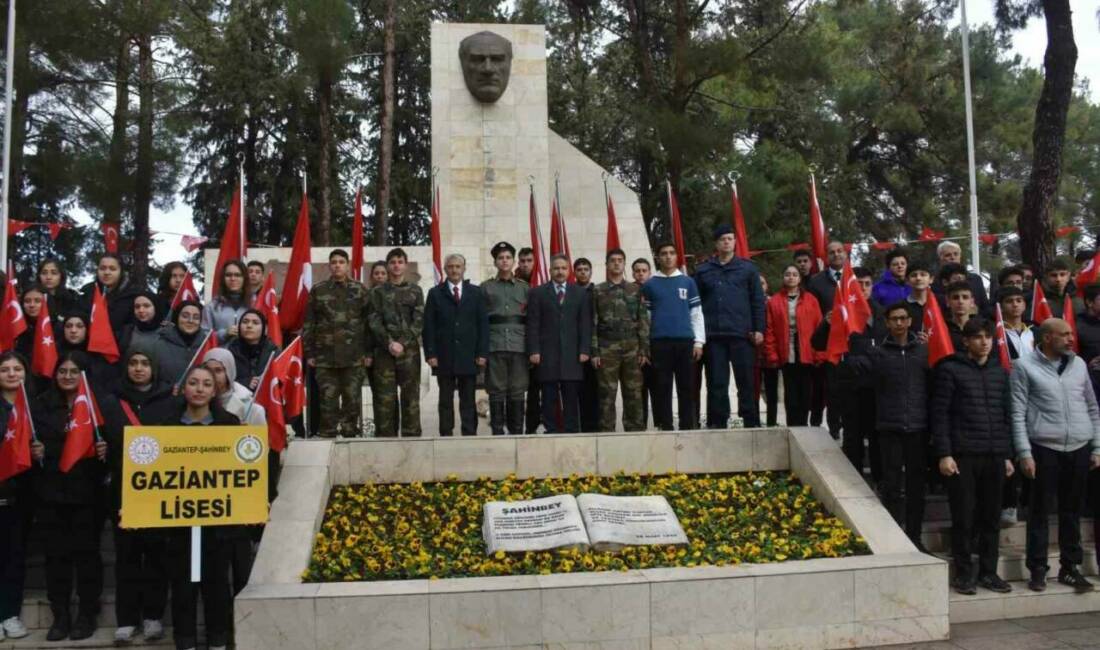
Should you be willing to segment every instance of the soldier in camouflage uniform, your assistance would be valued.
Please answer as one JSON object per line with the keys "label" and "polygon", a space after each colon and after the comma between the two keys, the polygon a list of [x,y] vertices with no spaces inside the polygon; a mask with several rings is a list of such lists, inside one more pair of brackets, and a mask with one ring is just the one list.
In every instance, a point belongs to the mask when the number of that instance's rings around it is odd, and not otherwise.
{"label": "soldier in camouflage uniform", "polygon": [[486,385],[490,401],[490,427],[493,435],[503,435],[506,427],[510,436],[523,434],[525,394],[529,384],[529,364],[525,349],[526,308],[529,285],[513,273],[515,248],[507,242],[500,242],[490,250],[499,274],[481,285],[487,301],[489,317],[489,357]]}
{"label": "soldier in camouflage uniform", "polygon": [[639,285],[624,280],[625,253],[618,248],[606,253],[607,280],[592,289],[592,363],[597,369],[601,431],[614,431],[617,386],[622,386],[623,426],[625,431],[639,431],[644,429],[643,406],[643,381],[642,366],[648,363],[650,322],[648,310],[643,304]]}
{"label": "soldier in camouflage uniform", "polygon": [[320,420],[319,435],[323,437],[358,436],[361,431],[358,422],[361,411],[361,389],[364,378],[369,337],[367,321],[368,291],[364,285],[351,278],[348,254],[339,248],[329,255],[330,278],[314,286],[309,293],[303,330],[304,351],[310,366],[314,367],[320,394],[319,414]]}
{"label": "soldier in camouflage uniform", "polygon": [[[423,325],[424,297],[422,289],[417,285],[406,281],[407,254],[401,249],[396,247],[388,253],[386,259],[388,278],[386,283],[373,289],[370,295],[369,323],[374,344],[372,389],[379,394],[375,415],[376,436],[382,437],[409,436],[421,436],[419,393],[421,361],[420,340]],[[400,404],[400,427],[397,415]]]}

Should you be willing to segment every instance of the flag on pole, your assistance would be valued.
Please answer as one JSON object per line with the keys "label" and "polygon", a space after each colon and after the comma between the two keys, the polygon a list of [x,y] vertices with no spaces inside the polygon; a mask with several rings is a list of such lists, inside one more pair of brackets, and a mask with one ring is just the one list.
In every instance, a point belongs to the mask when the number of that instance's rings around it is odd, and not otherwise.
{"label": "flag on pole", "polygon": [[443,273],[441,248],[440,199],[438,186],[436,184],[433,189],[431,212],[430,232],[431,238],[434,280],[436,284],[441,283],[444,277]]}
{"label": "flag on pole", "polygon": [[70,228],[70,224],[66,222],[53,222],[48,224],[49,234],[51,241],[56,241],[60,235],[62,230]]}
{"label": "flag on pole", "polygon": [[811,249],[815,259],[816,271],[824,271],[827,255],[827,235],[817,196],[815,176],[810,174],[810,203]]}
{"label": "flag on pole", "polygon": [[201,364],[207,352],[218,347],[219,342],[215,331],[211,330],[205,337],[188,364],[175,383],[176,386],[181,386],[188,371],[197,364]]}
{"label": "flag on pole", "polygon": [[609,193],[606,178],[604,184],[607,213],[607,229],[605,249],[605,253],[617,249],[621,249],[621,245],[614,205]]}
{"label": "flag on pole", "polygon": [[192,301],[201,303],[200,295],[194,285],[192,276],[190,272],[186,272],[185,276],[180,286],[177,290],[170,305],[170,311],[175,311],[184,301]]}
{"label": "flag on pole", "polygon": [[355,197],[351,244],[352,249],[351,256],[351,274],[353,278],[360,282],[365,282],[364,271],[364,235],[363,230],[364,226],[362,210],[361,187],[357,189]]}
{"label": "flag on pole", "polygon": [[0,444],[0,482],[5,481],[25,471],[31,467],[31,456],[30,445],[34,436],[33,427],[25,387],[21,386],[17,394],[5,428],[5,434]]}
{"label": "flag on pole", "polygon": [[1095,283],[1100,275],[1100,251],[1098,251],[1077,274],[1076,281],[1078,296],[1083,299],[1086,287]]}
{"label": "flag on pole", "polygon": [[16,289],[17,281],[15,277],[14,267],[9,260],[8,275],[4,296],[4,305],[0,315],[0,351],[6,351],[14,349],[16,339],[28,328]]}
{"label": "flag on pole", "polygon": [[747,232],[736,182],[732,188],[732,216],[735,239],[735,254],[745,259],[750,259],[750,250]]}
{"label": "flag on pole", "polygon": [[100,290],[97,282],[94,286],[92,307],[89,319],[89,327],[87,345],[88,352],[99,353],[110,363],[115,363],[120,359],[120,354],[110,320],[106,301]]}
{"label": "flag on pole", "polygon": [[119,250],[119,227],[117,223],[108,223],[106,222],[101,224],[101,229],[104,239],[104,244],[106,252],[112,254],[117,254]]}
{"label": "flag on pole", "polygon": [[928,295],[924,307],[922,329],[928,336],[928,361],[929,367],[934,367],[938,361],[947,356],[954,354],[955,350],[944,318],[940,309],[938,299],[933,295]]}
{"label": "flag on pole", "polygon": [[13,236],[36,225],[36,223],[13,219],[8,219],[8,237]]}
{"label": "flag on pole", "polygon": [[1011,371],[1012,367],[1009,350],[1009,346],[1005,329],[1001,307],[999,301],[995,306],[995,329],[996,341],[998,348],[999,359],[1001,364],[1006,370]]}
{"label": "flag on pole", "polygon": [[1031,309],[1031,321],[1034,326],[1037,326],[1047,319],[1053,317],[1053,315],[1040,282],[1037,278],[1033,283],[1033,292]]}
{"label": "flag on pole", "polygon": [[207,237],[203,236],[181,235],[180,245],[190,254],[202,246],[208,239]]}
{"label": "flag on pole", "polygon": [[559,208],[559,197],[555,186],[555,195],[552,199],[551,212],[550,253],[551,258],[557,255],[563,255],[569,260],[569,274],[567,282],[571,283],[575,282],[575,275],[573,271],[571,253],[565,224]]}
{"label": "flag on pole", "polygon": [[305,379],[303,363],[303,348],[300,335],[294,339],[272,362],[272,372],[281,384],[284,403],[285,413],[288,417],[296,417],[301,414],[305,406]]}
{"label": "flag on pole", "polygon": [[278,301],[275,288],[274,272],[268,272],[264,283],[256,296],[254,308],[264,316],[267,324],[267,336],[276,346],[281,348],[283,344],[283,337],[279,314]]}
{"label": "flag on pole", "polygon": [[677,266],[681,272],[686,273],[686,250],[682,227],[681,215],[675,195],[672,188],[670,180],[666,180],[670,216],[670,220],[674,244],[676,249],[677,257]]}
{"label": "flag on pole", "polygon": [[1073,350],[1079,354],[1080,349],[1076,319],[1076,315],[1074,311],[1071,295],[1067,292],[1064,298],[1063,309],[1063,318],[1070,327],[1073,337]]}
{"label": "flag on pole", "polygon": [[52,378],[58,359],[57,345],[54,339],[54,330],[48,307],[48,301],[43,300],[36,325],[36,330],[33,344],[31,370],[33,374],[48,378]]}
{"label": "flag on pole", "polygon": [[305,316],[305,309],[312,283],[310,223],[308,197],[304,190],[293,243],[291,257],[284,283],[279,309],[280,323],[284,332],[293,332],[301,329]]}
{"label": "flag on pole", "polygon": [[864,331],[871,315],[871,309],[852,271],[850,263],[846,263],[841,278],[835,289],[835,295],[830,322],[830,329],[826,351],[827,360],[836,364],[849,350],[849,335]]}
{"label": "flag on pole", "polygon": [[531,241],[534,257],[534,262],[529,282],[532,288],[539,286],[549,281],[549,269],[540,227],[533,184],[530,188],[529,207],[529,224]]}
{"label": "flag on pole", "polygon": [[[245,260],[247,248],[247,241],[244,233],[242,188],[238,186],[235,190],[233,195],[230,212],[220,244],[220,248],[213,274],[213,278],[220,278],[224,265],[232,260]],[[212,295],[217,296],[219,292],[218,282],[213,282]]]}
{"label": "flag on pole", "polygon": [[79,460],[95,457],[95,442],[99,439],[98,426],[102,418],[98,405],[85,377],[83,373],[72,407],[59,463],[60,471],[67,474]]}
{"label": "flag on pole", "polygon": [[254,403],[265,408],[266,420],[268,429],[269,449],[277,453],[282,451],[287,446],[286,423],[281,383],[273,370],[273,362],[276,356],[272,354],[263,372],[255,393]]}

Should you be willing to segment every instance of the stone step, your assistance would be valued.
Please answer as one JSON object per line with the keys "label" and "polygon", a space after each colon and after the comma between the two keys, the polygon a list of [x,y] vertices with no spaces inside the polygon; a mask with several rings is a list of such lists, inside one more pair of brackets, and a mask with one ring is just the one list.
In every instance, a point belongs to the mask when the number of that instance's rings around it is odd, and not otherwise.
{"label": "stone step", "polygon": [[[949,552],[951,541],[951,521],[925,521],[922,530],[922,541],[928,549],[934,552]],[[1010,526],[1001,529],[1000,538],[1001,547],[1017,545],[1024,545],[1026,541],[1026,522],[1018,522]],[[1082,543],[1087,546],[1093,544],[1094,537],[1093,520],[1089,518],[1081,518],[1081,527]],[[1057,516],[1052,516],[1049,526],[1049,535],[1051,540],[1057,540]]]}
{"label": "stone step", "polygon": [[[0,650],[60,649],[95,648],[114,648],[115,627],[106,627],[101,625],[91,638],[79,641],[68,640],[51,642],[46,640],[47,630],[43,629],[32,630],[28,636],[22,639],[6,639],[0,640]],[[166,629],[165,639],[146,644],[140,636],[135,643],[124,647],[134,650],[141,650],[157,648],[174,648],[171,629]]]}
{"label": "stone step", "polygon": [[[25,589],[42,590],[46,589],[45,558],[40,555],[27,557],[25,572]],[[115,571],[115,558],[113,554],[101,553],[103,565],[103,582],[105,588],[114,588],[116,584]]]}
{"label": "stone step", "polygon": [[[21,618],[28,629],[46,629],[52,624],[53,618],[45,590],[27,589],[24,594]],[[102,627],[109,627],[113,630],[116,625],[115,604],[115,593],[113,589],[105,589],[100,599],[100,612],[96,622]],[[169,598],[162,621],[167,627],[171,622],[171,595]],[[200,599],[197,613],[199,625],[203,622],[204,617]],[[77,610],[77,601],[74,596],[72,610],[74,617]]]}
{"label": "stone step", "polygon": [[970,596],[950,592],[949,615],[951,625],[973,622],[1056,615],[1100,611],[1100,590],[1078,595],[1072,588],[1060,584],[1055,579],[1049,579],[1046,592],[1034,592],[1028,589],[1025,581],[1010,581],[1014,591],[1008,594],[999,594],[978,588],[978,594]]}
{"label": "stone step", "polygon": [[[1026,566],[1026,551],[1024,545],[1002,545],[999,550],[998,575],[1008,582],[1026,580],[1030,574]],[[1084,544],[1083,549],[1083,563],[1080,568],[1084,575],[1096,577],[1098,571],[1096,553],[1094,547],[1090,544]],[[1047,563],[1050,568],[1049,578],[1055,578],[1059,567],[1059,551],[1056,543],[1049,545]],[[938,557],[950,562],[951,558],[950,553],[933,553]],[[1094,580],[1099,588],[1100,580]],[[976,554],[973,562],[977,562]],[[953,567],[950,571],[953,577]]]}

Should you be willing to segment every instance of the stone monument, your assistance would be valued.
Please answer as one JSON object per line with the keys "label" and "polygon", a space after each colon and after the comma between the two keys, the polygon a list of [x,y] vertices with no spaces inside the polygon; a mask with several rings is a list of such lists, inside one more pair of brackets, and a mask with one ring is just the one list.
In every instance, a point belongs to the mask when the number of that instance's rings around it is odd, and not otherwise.
{"label": "stone monument", "polygon": [[[573,258],[586,257],[593,261],[595,282],[603,280],[606,233],[606,208],[602,168],[548,127],[545,27],[540,25],[462,24],[432,23],[431,48],[432,158],[440,191],[442,253],[460,252],[468,258],[471,279],[478,282],[493,274],[489,250],[496,241],[507,240],[519,249],[531,243],[528,215],[529,182],[534,184],[543,240],[549,245],[550,201],[556,175],[559,179],[561,201]],[[629,262],[638,257],[651,257],[638,199],[630,189],[613,177],[608,177],[608,189],[615,206],[621,242]]]}

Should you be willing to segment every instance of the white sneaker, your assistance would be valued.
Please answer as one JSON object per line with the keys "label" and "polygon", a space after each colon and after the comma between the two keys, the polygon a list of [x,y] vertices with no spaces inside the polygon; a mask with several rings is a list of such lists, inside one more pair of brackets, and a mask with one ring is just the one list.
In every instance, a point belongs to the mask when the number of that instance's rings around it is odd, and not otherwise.
{"label": "white sneaker", "polygon": [[226,650],[228,646],[209,646],[209,650]]}
{"label": "white sneaker", "polygon": [[17,617],[10,617],[2,622],[0,625],[5,636],[10,639],[17,639],[26,637],[29,633],[23,622]]}
{"label": "white sneaker", "polygon": [[155,641],[163,639],[165,635],[163,624],[160,620],[150,619],[143,620],[143,634],[145,641]]}
{"label": "white sneaker", "polygon": [[114,641],[116,645],[129,645],[134,641],[137,635],[137,630],[135,626],[122,626],[117,628],[114,637]]}
{"label": "white sneaker", "polygon": [[1016,524],[1018,521],[1016,508],[1004,508],[1001,513],[1000,520],[1001,527],[1009,527]]}

